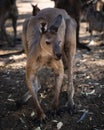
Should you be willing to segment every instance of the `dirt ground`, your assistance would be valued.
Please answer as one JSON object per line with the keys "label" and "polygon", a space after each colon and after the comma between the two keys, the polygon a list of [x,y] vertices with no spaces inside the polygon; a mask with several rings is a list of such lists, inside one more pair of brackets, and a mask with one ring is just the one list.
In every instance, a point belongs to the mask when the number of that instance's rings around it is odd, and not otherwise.
{"label": "dirt ground", "polygon": [[[0,125],[0,130],[59,130],[57,129],[64,130],[104,130],[104,46],[98,45],[91,47],[91,51],[89,52],[86,50],[81,50],[77,49],[75,60],[74,71],[74,78],[75,96],[74,98],[78,108],[78,112],[76,114],[72,115],[65,111],[60,114],[53,117],[48,118],[46,123],[40,125],[36,123],[35,116],[36,116],[35,109],[31,98],[28,102],[17,109],[15,101],[21,98],[24,93],[28,91],[25,82],[25,73],[26,57],[24,53],[16,55],[15,52],[22,49],[21,40],[16,41],[16,47],[8,47],[6,41],[0,41]],[[53,89],[54,83],[54,78],[52,70],[45,69],[40,72],[40,80],[42,87],[39,95],[41,104],[44,110],[51,108],[51,102],[53,98],[54,88]],[[31,7],[32,0],[25,0],[27,1],[18,0],[17,3],[19,11],[18,26],[17,24],[18,34],[18,38],[21,39],[21,35],[22,24],[25,18],[30,17],[32,8]],[[67,69],[65,72],[65,76],[62,88],[60,98],[60,106],[64,106],[66,101],[66,89],[68,81],[67,80]],[[86,23],[81,23],[80,36],[80,41],[85,44],[89,42],[89,34],[85,28]],[[42,3],[41,0],[37,1],[40,8],[51,6],[54,4],[48,0],[44,0]],[[96,44],[100,44],[103,42],[97,38],[101,36],[97,34],[94,38]],[[6,30],[12,34],[12,31],[10,25]],[[10,53],[15,53],[7,56],[1,56],[1,55]],[[36,4],[37,0],[34,0]]]}

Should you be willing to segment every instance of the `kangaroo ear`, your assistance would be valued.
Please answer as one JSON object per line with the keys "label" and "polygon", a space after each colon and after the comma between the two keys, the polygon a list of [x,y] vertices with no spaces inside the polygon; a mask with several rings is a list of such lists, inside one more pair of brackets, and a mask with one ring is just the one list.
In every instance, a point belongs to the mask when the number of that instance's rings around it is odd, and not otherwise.
{"label": "kangaroo ear", "polygon": [[62,15],[58,15],[54,20],[52,24],[49,28],[49,31],[56,33],[57,32],[60,25],[61,25],[62,19]]}
{"label": "kangaroo ear", "polygon": [[47,30],[47,23],[45,19],[41,18],[40,18],[39,22],[40,20],[40,29],[39,27],[40,33],[45,33]]}

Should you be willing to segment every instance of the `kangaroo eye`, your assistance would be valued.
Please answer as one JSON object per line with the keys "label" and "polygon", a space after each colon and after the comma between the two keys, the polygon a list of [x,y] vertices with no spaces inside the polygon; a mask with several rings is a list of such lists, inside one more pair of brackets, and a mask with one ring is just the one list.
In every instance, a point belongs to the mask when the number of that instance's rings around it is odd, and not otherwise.
{"label": "kangaroo eye", "polygon": [[46,44],[49,45],[51,43],[48,41],[46,41]]}

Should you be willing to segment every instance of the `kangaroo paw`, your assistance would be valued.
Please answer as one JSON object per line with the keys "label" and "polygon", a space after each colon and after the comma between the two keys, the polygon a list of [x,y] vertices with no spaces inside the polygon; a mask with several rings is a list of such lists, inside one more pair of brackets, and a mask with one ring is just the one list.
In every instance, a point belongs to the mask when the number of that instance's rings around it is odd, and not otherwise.
{"label": "kangaroo paw", "polygon": [[62,117],[61,115],[65,112],[65,109],[64,108],[60,108],[56,110],[48,110],[46,113],[47,117],[49,118],[53,118],[57,116]]}
{"label": "kangaroo paw", "polygon": [[77,106],[75,105],[71,106],[68,106],[67,108],[67,112],[71,115],[76,114],[78,111]]}
{"label": "kangaroo paw", "polygon": [[40,119],[37,117],[35,117],[33,121],[35,125],[39,126],[43,124],[46,124],[48,120],[46,117],[43,119],[42,118]]}

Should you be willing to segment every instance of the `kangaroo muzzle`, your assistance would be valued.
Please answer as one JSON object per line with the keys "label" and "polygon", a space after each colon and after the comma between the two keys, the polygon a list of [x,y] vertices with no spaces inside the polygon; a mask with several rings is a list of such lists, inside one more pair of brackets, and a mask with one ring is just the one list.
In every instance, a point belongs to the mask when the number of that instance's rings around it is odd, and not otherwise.
{"label": "kangaroo muzzle", "polygon": [[53,54],[54,52],[55,58],[56,60],[60,60],[62,57],[62,52],[60,44],[60,41],[56,41],[58,42],[55,42],[53,49]]}

